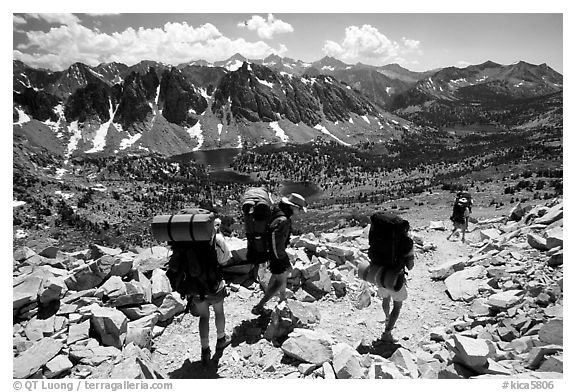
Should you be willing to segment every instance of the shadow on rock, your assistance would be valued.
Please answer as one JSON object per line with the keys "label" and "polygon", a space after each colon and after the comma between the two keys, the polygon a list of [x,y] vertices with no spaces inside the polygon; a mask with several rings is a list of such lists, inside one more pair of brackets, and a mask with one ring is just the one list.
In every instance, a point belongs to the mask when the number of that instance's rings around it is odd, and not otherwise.
{"label": "shadow on rock", "polygon": [[190,362],[190,360],[186,359],[180,368],[169,373],[169,378],[174,379],[211,379],[220,378],[217,372],[218,368],[218,362],[222,354],[217,352],[207,365],[203,365],[201,361]]}
{"label": "shadow on rock", "polygon": [[394,342],[378,339],[368,343],[362,343],[357,347],[357,351],[361,354],[372,354],[380,356],[384,358],[389,358],[397,349],[403,347],[399,344]]}
{"label": "shadow on rock", "polygon": [[239,325],[235,326],[231,337],[233,342],[231,344],[234,348],[244,342],[248,344],[253,344],[264,338],[264,334],[271,320],[271,312],[268,310],[256,318],[242,321]]}

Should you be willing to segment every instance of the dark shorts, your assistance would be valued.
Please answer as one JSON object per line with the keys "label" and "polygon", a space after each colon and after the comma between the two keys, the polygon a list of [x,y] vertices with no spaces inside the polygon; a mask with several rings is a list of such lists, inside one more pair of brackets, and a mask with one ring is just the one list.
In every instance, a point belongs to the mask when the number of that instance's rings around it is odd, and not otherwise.
{"label": "dark shorts", "polygon": [[192,295],[191,300],[196,304],[201,303],[205,301],[210,305],[220,302],[228,295],[228,290],[224,287],[216,293],[209,293],[205,295],[205,299],[203,300],[197,295]]}
{"label": "dark shorts", "polygon": [[291,264],[288,258],[284,260],[271,260],[269,264],[269,269],[272,274],[281,274],[285,272],[291,268]]}

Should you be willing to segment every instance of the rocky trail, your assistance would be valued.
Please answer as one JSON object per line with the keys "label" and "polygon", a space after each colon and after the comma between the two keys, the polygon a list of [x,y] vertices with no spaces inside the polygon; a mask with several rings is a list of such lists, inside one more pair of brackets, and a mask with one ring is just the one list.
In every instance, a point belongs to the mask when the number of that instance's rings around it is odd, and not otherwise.
{"label": "rocky trail", "polygon": [[[431,221],[413,226],[412,233],[416,246],[415,268],[408,275],[408,295],[393,333],[395,341],[381,340],[386,320],[374,287],[356,278],[357,264],[367,258],[367,228],[349,228],[316,236],[308,233],[293,239],[289,250],[294,268],[289,279],[289,301],[278,305],[276,296],[267,305],[267,311],[259,317],[249,312],[263,294],[260,285],[242,274],[244,267],[237,267],[229,280],[229,296],[225,299],[226,329],[233,342],[222,352],[214,353],[216,337],[212,312],[210,322],[211,364],[201,365],[197,318],[184,311],[184,304],[170,288],[162,268],[168,250],[162,247],[128,252],[96,246],[75,254],[65,254],[52,247],[37,252],[25,247],[14,252],[14,377],[137,378],[469,378],[473,377],[562,378],[563,371],[563,289],[562,200],[543,205],[524,207],[517,205],[506,215],[472,222],[465,242],[447,240],[449,221]],[[235,256],[241,258],[246,246],[240,239],[226,238]],[[265,284],[270,276],[261,268],[259,280]]]}

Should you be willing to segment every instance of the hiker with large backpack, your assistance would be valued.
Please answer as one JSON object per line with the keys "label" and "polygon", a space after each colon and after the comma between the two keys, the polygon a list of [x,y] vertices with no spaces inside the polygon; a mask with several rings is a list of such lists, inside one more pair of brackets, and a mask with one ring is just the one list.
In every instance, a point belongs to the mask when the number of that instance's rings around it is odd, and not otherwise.
{"label": "hiker with large backpack", "polygon": [[453,210],[450,219],[453,223],[453,230],[447,238],[448,241],[458,230],[462,233],[461,241],[465,243],[465,235],[468,229],[468,223],[469,217],[472,211],[471,209],[473,202],[471,195],[467,192],[462,191],[457,193],[453,205]]}
{"label": "hiker with large backpack", "polygon": [[[378,286],[378,294],[382,299],[382,308],[386,317],[386,324],[382,339],[393,341],[392,332],[400,313],[403,303],[408,297],[405,274],[414,267],[413,242],[409,235],[410,226],[409,222],[390,212],[375,212],[370,218],[371,222],[369,233],[369,247],[368,254],[370,262],[359,265],[358,276],[362,279]],[[390,299],[393,303],[393,307],[390,312]]]}
{"label": "hiker with large backpack", "polygon": [[279,294],[279,302],[286,301],[286,288],[288,273],[292,266],[285,248],[289,245],[291,230],[291,218],[301,212],[307,212],[307,203],[303,196],[296,193],[292,193],[287,197],[282,197],[277,206],[274,206],[271,211],[270,219],[267,225],[266,242],[265,248],[262,255],[250,250],[255,247],[248,238],[248,257],[252,256],[260,259],[263,257],[269,261],[269,269],[272,275],[270,281],[262,298],[251,310],[252,314],[259,315],[264,311],[264,306],[274,295]]}
{"label": "hiker with large backpack", "polygon": [[187,299],[187,309],[195,316],[199,317],[198,325],[201,345],[201,360],[204,365],[209,363],[211,354],[209,342],[209,333],[210,305],[214,310],[216,331],[217,335],[216,352],[221,351],[231,343],[231,337],[225,333],[224,299],[228,294],[222,275],[221,266],[226,264],[232,256],[222,235],[218,232],[219,220],[214,213],[203,209],[195,208],[182,210],[176,215],[162,215],[154,217],[152,229],[155,238],[160,241],[167,241],[172,251],[166,273],[173,290],[177,291],[182,297]]}

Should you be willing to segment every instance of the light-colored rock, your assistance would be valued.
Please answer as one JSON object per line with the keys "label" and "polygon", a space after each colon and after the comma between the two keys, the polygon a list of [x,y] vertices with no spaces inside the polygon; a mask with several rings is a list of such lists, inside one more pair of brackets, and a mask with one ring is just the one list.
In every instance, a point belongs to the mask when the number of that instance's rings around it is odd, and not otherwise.
{"label": "light-colored rock", "polygon": [[140,347],[148,347],[151,342],[153,329],[157,322],[160,316],[158,313],[155,313],[150,315],[128,323],[126,339],[125,344],[131,343],[131,342]]}
{"label": "light-colored rock", "polygon": [[42,279],[38,277],[34,276],[30,276],[19,284],[13,288],[13,310],[16,310],[36,301],[42,284]]}
{"label": "light-colored rock", "polygon": [[400,370],[394,363],[387,359],[379,357],[370,366],[367,378],[372,379],[405,379],[409,377],[404,376]]}
{"label": "light-colored rock", "polygon": [[498,239],[499,236],[500,238],[501,233],[498,229],[492,228],[488,229],[482,230],[480,232],[480,239],[481,241],[488,240],[494,240]]}
{"label": "light-colored rock", "polygon": [[437,265],[431,266],[428,270],[432,279],[444,279],[455,272],[462,270],[464,267],[464,261],[460,259],[453,259]]}
{"label": "light-colored rock", "polygon": [[45,365],[46,369],[44,375],[48,378],[55,378],[67,372],[72,369],[73,365],[69,359],[67,355],[58,355],[51,360]]}
{"label": "light-colored rock", "polygon": [[507,309],[508,308],[519,302],[522,298],[523,290],[507,290],[491,295],[488,299],[488,305],[499,308]]}
{"label": "light-colored rock", "polygon": [[301,272],[301,276],[305,279],[310,279],[319,275],[320,267],[321,269],[322,265],[319,261],[315,263],[304,264],[303,263],[299,269]]}
{"label": "light-colored rock", "polygon": [[470,308],[472,316],[486,316],[490,314],[490,307],[487,300],[483,298],[476,298],[472,303]]}
{"label": "light-colored rock", "polygon": [[360,354],[351,346],[345,343],[338,343],[332,347],[333,353],[333,360],[332,362],[334,370],[338,379],[356,379],[364,377],[364,370],[360,364]]}
{"label": "light-colored rock", "polygon": [[476,339],[467,337],[460,335],[454,335],[450,347],[455,355],[454,360],[472,368],[482,367],[486,365],[488,358],[495,358],[496,352],[494,345],[483,339]]}
{"label": "light-colored rock", "polygon": [[398,348],[392,355],[389,360],[394,363],[400,370],[404,375],[414,379],[418,378],[419,374],[417,363],[417,359],[411,352],[404,348]]}
{"label": "light-colored rock", "polygon": [[103,345],[120,348],[122,347],[126,337],[128,320],[122,312],[113,308],[105,308],[96,306],[92,310],[91,326],[100,338]]}
{"label": "light-colored rock", "polygon": [[45,338],[33,344],[33,345],[19,356],[13,359],[13,378],[21,379],[29,377],[33,375],[45,365],[49,361],[59,353],[63,346],[61,342],[50,338]]}
{"label": "light-colored rock", "polygon": [[308,331],[297,328],[289,335],[289,337],[283,344],[281,348],[284,353],[289,356],[297,359],[301,361],[320,365],[325,362],[332,361],[333,355],[331,341],[321,334],[316,331]]}
{"label": "light-colored rock", "polygon": [[67,341],[67,344],[70,345],[78,341],[89,338],[90,320],[85,320],[84,322],[77,324],[73,324],[69,326]]}
{"label": "light-colored rock", "polygon": [[318,278],[314,277],[305,281],[303,287],[304,290],[313,296],[317,299],[321,298],[332,290],[332,284],[328,273],[325,267],[321,266],[318,274]]}
{"label": "light-colored rock", "polygon": [[536,224],[540,224],[549,225],[554,222],[562,218],[563,218],[563,202],[552,207],[542,216],[534,220],[535,225]]}
{"label": "light-colored rock", "polygon": [[186,306],[186,300],[180,298],[180,294],[173,292],[166,295],[163,300],[161,305],[158,309],[160,316],[160,321],[165,321],[178,314],[183,312]]}
{"label": "light-colored rock", "polygon": [[31,257],[36,255],[36,252],[35,252],[30,248],[26,246],[23,246],[16,249],[13,254],[13,259],[18,262],[21,262]]}
{"label": "light-colored rock", "polygon": [[443,231],[447,229],[446,228],[444,221],[430,221],[429,225],[429,229],[434,230],[439,230]]}
{"label": "light-colored rock", "polygon": [[159,269],[155,269],[152,274],[151,280],[152,288],[152,298],[154,299],[162,297],[172,292],[172,288],[171,287],[170,282],[164,270]]}
{"label": "light-colored rock", "polygon": [[324,379],[336,379],[336,375],[332,366],[330,362],[325,362],[322,364],[322,368]]}
{"label": "light-colored rock", "polygon": [[133,267],[144,273],[154,270],[158,268],[163,268],[167,264],[170,251],[168,248],[160,246],[156,246],[143,249],[139,252],[137,257],[133,260]]}
{"label": "light-colored rock", "polygon": [[54,331],[54,326],[55,316],[45,319],[38,319],[35,317],[31,319],[28,323],[25,328],[25,333],[27,338],[31,341],[38,341],[42,339],[46,336],[51,335]]}
{"label": "light-colored rock", "polygon": [[473,299],[478,295],[479,283],[476,279],[484,275],[485,269],[481,266],[474,266],[454,273],[447,277],[444,281],[451,298],[456,301],[460,300],[469,301]]}
{"label": "light-colored rock", "polygon": [[115,248],[111,248],[96,244],[94,244],[90,246],[91,257],[94,259],[97,259],[103,256],[107,255],[114,256],[118,255],[123,252],[122,251],[121,249]]}

